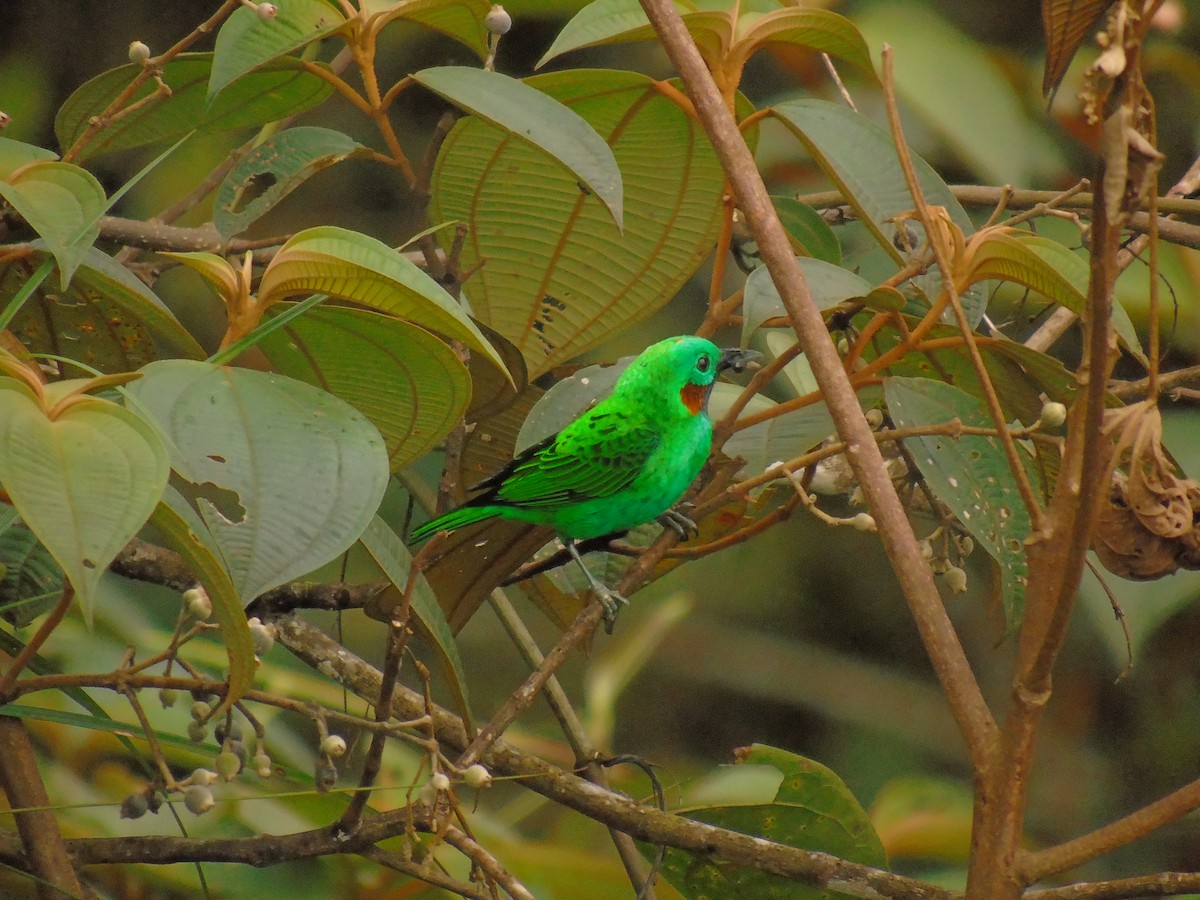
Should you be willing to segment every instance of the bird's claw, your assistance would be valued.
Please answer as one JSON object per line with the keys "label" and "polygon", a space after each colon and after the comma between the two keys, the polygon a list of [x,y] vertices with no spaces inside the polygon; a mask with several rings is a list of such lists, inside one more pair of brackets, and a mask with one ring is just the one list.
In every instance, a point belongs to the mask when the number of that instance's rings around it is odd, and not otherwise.
{"label": "bird's claw", "polygon": [[657,521],[665,527],[674,530],[682,540],[687,540],[691,537],[699,535],[699,527],[695,521],[685,514],[675,509],[669,509],[657,517]]}
{"label": "bird's claw", "polygon": [[613,631],[618,614],[623,606],[628,605],[628,600],[619,593],[600,584],[595,590],[595,594],[604,611],[603,616],[606,632],[611,635]]}

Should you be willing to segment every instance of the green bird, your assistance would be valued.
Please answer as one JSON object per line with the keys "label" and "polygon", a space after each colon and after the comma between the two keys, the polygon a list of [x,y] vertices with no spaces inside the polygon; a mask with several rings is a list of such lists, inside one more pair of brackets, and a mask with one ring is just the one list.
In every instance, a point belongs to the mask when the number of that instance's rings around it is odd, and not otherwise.
{"label": "green bird", "polygon": [[583,571],[604,609],[609,631],[624,597],[597,580],[583,563],[575,542],[616,535],[655,519],[685,535],[697,527],[689,518],[671,509],[699,474],[710,452],[713,429],[706,407],[718,374],[728,368],[740,372],[758,353],[736,349],[722,350],[705,338],[682,336],[659,341],[640,354],[619,377],[611,393],[558,432],[523,450],[506,467],[474,487],[483,492],[459,507],[416,528],[410,537],[414,542],[496,516],[554,528]]}

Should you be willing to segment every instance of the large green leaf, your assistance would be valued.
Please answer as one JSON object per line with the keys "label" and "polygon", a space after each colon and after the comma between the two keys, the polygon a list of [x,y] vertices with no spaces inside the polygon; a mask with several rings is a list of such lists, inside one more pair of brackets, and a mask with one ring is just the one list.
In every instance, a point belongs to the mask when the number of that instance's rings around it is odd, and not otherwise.
{"label": "large green leaf", "polygon": [[[1014,82],[988,48],[954,26],[927,3],[910,2],[903,4],[869,4],[854,19],[872,47],[879,48],[886,42],[894,50],[894,82],[906,113],[910,111],[935,132],[939,143],[946,146],[986,184],[1025,184],[1044,180],[1049,173],[1062,168],[1061,156],[1043,128],[1036,126],[1023,108],[1023,99]],[[981,117],[981,108],[989,112]]]}
{"label": "large green leaf", "polygon": [[[0,581],[0,616],[16,627],[22,628],[53,607],[61,595],[65,580],[62,569],[29,528],[21,524],[15,524],[0,532],[0,564],[4,574]],[[11,512],[11,507],[2,507]]]}
{"label": "large green leaf", "polygon": [[[67,290],[53,290],[44,283],[24,304],[9,327],[30,351],[65,355],[105,372],[132,371],[162,355],[203,358],[203,350],[149,287],[109,256],[94,248],[88,248]],[[25,259],[0,264],[0,297],[11,297],[50,254],[41,249]]]}
{"label": "large green leaf", "polygon": [[[886,869],[887,857],[865,811],[838,776],[820,763],[766,745],[756,744],[742,751],[732,773],[727,766],[716,775],[726,782],[720,793],[725,801],[675,811],[693,819],[803,849],[825,852],[848,861]],[[825,900],[839,895],[834,891],[824,891],[747,867],[723,864],[680,850],[668,849],[663,863],[663,876],[689,900],[743,897],[759,900]],[[728,784],[727,774],[760,776],[736,779],[736,784]]]}
{"label": "large green leaf", "polygon": [[78,595],[83,612],[90,622],[95,589],[108,564],[147,521],[167,484],[168,456],[154,427],[129,410],[97,397],[81,397],[51,417],[26,383],[9,378],[0,378],[0,481],[24,521],[60,565]]}
{"label": "large green leaf", "polygon": [[[417,572],[410,600],[410,608],[421,630],[428,638],[438,657],[444,675],[454,694],[459,707],[465,718],[470,721],[468,690],[465,673],[453,634],[437,598],[423,575]],[[359,539],[398,592],[405,590],[412,572],[412,556],[394,532],[380,518],[374,517]],[[393,599],[398,602],[401,596],[397,592]]]}
{"label": "large green leaf", "polygon": [[620,170],[609,145],[583,118],[548,94],[503,74],[466,67],[436,67],[417,72],[412,77],[418,82],[476,117],[497,127],[509,138],[528,143],[558,163],[577,181],[580,193],[594,195],[608,208],[619,230],[623,222],[623,188]]}
{"label": "large green leaf", "polygon": [[233,705],[252,685],[256,664],[253,638],[250,632],[240,597],[226,569],[219,560],[204,526],[186,500],[173,489],[168,489],[164,498],[156,507],[151,521],[168,546],[182,556],[208,594],[213,606],[213,614],[222,630],[222,638],[229,660],[228,691],[213,714],[214,718]]}
{"label": "large green leaf", "polygon": [[473,352],[480,353],[504,371],[500,356],[454,299],[432,278],[396,251],[379,241],[360,233],[332,226],[319,226],[298,233],[285,243],[262,276],[258,296],[261,302],[268,302],[308,294],[321,293],[360,304],[398,317],[462,342]]}
{"label": "large green leaf", "polygon": [[824,9],[790,7],[767,12],[743,12],[739,18],[734,52],[746,59],[760,48],[774,44],[800,47],[847,61],[862,71],[874,75],[870,54],[866,43],[855,25],[842,16]]}
{"label": "large green leaf", "polygon": [[[818,309],[828,309],[847,299],[865,296],[871,292],[872,285],[856,274],[844,268],[818,259],[803,257],[797,259],[797,264],[804,276]],[[755,331],[768,319],[788,315],[766,266],[759,266],[750,275],[744,288],[742,345],[746,345]]]}
{"label": "large green leaf", "polygon": [[277,204],[311,176],[352,156],[370,154],[370,150],[342,133],[330,129],[307,126],[298,126],[278,133],[268,138],[237,164],[218,188],[215,204],[214,223],[219,233],[226,238],[239,233]]}
{"label": "large green leaf", "polygon": [[[999,565],[1002,601],[1007,628],[1013,630],[1021,622],[1028,571],[1024,543],[1031,530],[1031,522],[998,437],[929,435],[906,440],[912,458],[932,490]],[[889,412],[897,427],[914,427],[948,423],[958,418],[965,425],[990,428],[995,425],[980,401],[958,388],[935,379],[890,377],[884,381]]]}
{"label": "large green leaf", "polygon": [[[897,215],[913,210],[915,205],[897,158],[895,146],[888,132],[864,116],[844,106],[820,100],[794,100],[779,104],[772,109],[773,114],[800,139],[815,162],[833,182],[882,248],[901,266],[905,258],[894,242],[896,227],[892,220]],[[940,176],[920,156],[912,155],[913,166],[927,204],[945,207],[952,221],[966,234],[973,233],[974,227],[968,215]],[[987,289],[977,287],[964,294],[963,300],[972,326],[979,321],[986,307]],[[915,282],[930,296],[936,294],[941,282],[935,269]],[[910,228],[919,229],[919,223],[910,223]]]}
{"label": "large green leaf", "polygon": [[43,240],[57,261],[63,289],[67,287],[76,269],[99,234],[98,220],[108,205],[103,188],[92,174],[72,164],[54,161],[40,161],[24,165],[0,181],[0,194]]}
{"label": "large green leaf", "polygon": [[279,373],[319,386],[354,406],[378,428],[385,441],[392,471],[396,471],[431,449],[447,434],[466,408],[471,395],[471,383],[465,366],[446,342],[409,323],[371,311],[324,305],[314,308],[260,342],[259,346]]}
{"label": "large green leaf", "polygon": [[383,15],[388,22],[398,19],[414,22],[441,33],[468,46],[482,59],[487,58],[490,33],[486,25],[486,17],[492,6],[491,0],[398,0],[359,0],[358,7],[367,15]]}
{"label": "large green leaf", "polygon": [[244,605],[266,590],[311,572],[348,548],[372,519],[389,478],[386,451],[377,430],[356,410],[325,391],[280,375],[180,360],[165,360],[144,367],[145,377],[130,387],[130,396],[154,417],[171,442],[173,468],[191,484],[192,498],[213,538]]}
{"label": "large green leaf", "polygon": [[344,25],[345,19],[336,5],[320,0],[287,0],[277,4],[278,14],[271,19],[261,20],[255,10],[245,7],[235,10],[221,27],[216,40],[206,101],[210,109],[215,109],[214,99],[229,85],[252,71],[294,50],[321,39]]}
{"label": "large green leaf", "polygon": [[[1057,241],[1024,231],[996,232],[981,243],[972,257],[971,281],[986,279],[1005,280],[1023,285],[1079,315],[1084,313],[1090,274],[1086,258]],[[1136,330],[1123,306],[1118,301],[1112,304],[1113,325],[1119,341],[1126,350],[1148,368],[1149,364],[1141,348]]]}
{"label": "large green leaf", "polygon": [[623,174],[626,191],[624,231],[619,230],[600,200],[581,195],[575,176],[560,168],[547,165],[543,154],[494,125],[474,117],[459,121],[443,145],[432,181],[431,218],[435,221],[464,221],[471,227],[461,256],[464,271],[482,265],[463,287],[475,315],[522,350],[532,379],[661,309],[710,252],[716,237],[725,177],[701,128],[644,75],[611,71],[570,71],[532,78],[528,83],[572,108],[610,144]]}
{"label": "large green leaf", "polygon": [[[205,93],[214,59],[211,53],[181,54],[165,66],[162,77],[172,92],[107,125],[81,152],[79,159],[181,137],[194,130],[200,134],[257,126],[291,116],[321,103],[333,93],[327,81],[307,71],[297,59],[279,59],[262,67],[206,108]],[[55,133],[62,147],[70,147],[87,129],[93,117],[100,115],[143,69],[140,65],[126,65],[97,76],[75,91],[60,108],[55,123]],[[150,95],[157,88],[151,79],[134,93],[131,104]]]}
{"label": "large green leaf", "polygon": [[0,179],[6,179],[17,169],[30,163],[55,160],[59,157],[53,152],[37,146],[0,136]]}

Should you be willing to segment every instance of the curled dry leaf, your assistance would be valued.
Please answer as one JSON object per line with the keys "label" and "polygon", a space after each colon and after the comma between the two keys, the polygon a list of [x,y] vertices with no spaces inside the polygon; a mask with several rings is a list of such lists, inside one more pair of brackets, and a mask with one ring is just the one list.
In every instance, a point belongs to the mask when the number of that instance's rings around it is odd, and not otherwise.
{"label": "curled dry leaf", "polygon": [[1181,476],[1163,448],[1161,415],[1155,404],[1149,402],[1111,412],[1105,431],[1115,440],[1114,461],[1119,468],[1114,471],[1108,499],[1098,519],[1093,537],[1093,547],[1104,567],[1114,574],[1134,580],[1152,580],[1171,574],[1180,568],[1200,569],[1200,531],[1194,525],[1200,517],[1200,483]]}

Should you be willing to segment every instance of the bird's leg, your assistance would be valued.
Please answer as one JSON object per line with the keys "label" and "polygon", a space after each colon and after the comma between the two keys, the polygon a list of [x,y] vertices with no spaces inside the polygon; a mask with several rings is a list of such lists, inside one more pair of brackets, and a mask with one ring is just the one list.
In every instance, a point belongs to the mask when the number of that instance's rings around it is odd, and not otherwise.
{"label": "bird's leg", "polygon": [[[656,521],[665,527],[675,531],[679,536],[681,540],[687,540],[691,537],[699,535],[699,528],[697,524],[692,518],[676,509],[672,508],[667,510],[656,518]],[[690,507],[694,505],[688,503],[683,505]]]}
{"label": "bird's leg", "polygon": [[589,582],[594,593],[604,609],[604,620],[607,633],[611,634],[619,611],[622,606],[628,603],[627,599],[595,578],[585,564],[573,540],[565,540],[566,547],[579,565]]}

